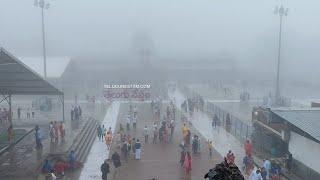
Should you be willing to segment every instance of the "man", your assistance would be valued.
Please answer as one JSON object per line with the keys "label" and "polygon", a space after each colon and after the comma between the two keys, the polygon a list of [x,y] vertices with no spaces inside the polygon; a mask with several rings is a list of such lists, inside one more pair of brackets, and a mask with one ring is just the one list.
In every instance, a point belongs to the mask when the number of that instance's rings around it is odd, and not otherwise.
{"label": "man", "polygon": [[267,174],[267,178],[269,178],[269,174],[271,169],[271,162],[267,159],[269,158],[267,158],[263,160],[263,167],[264,167]]}
{"label": "man", "polygon": [[102,180],[107,180],[107,176],[110,171],[110,167],[108,163],[108,159],[106,160],[105,160],[103,164],[102,163],[100,170],[101,168],[102,176]]}
{"label": "man", "polygon": [[130,127],[131,121],[130,115],[128,115],[126,119],[127,121],[126,126],[127,124],[127,131],[130,131]]}
{"label": "man", "polygon": [[41,141],[41,134],[40,129],[38,125],[36,125],[35,128],[35,133],[36,145],[37,149],[42,148],[43,147]]}
{"label": "man", "polygon": [[117,151],[115,151],[112,156],[112,161],[115,168],[113,176],[113,179],[117,179],[119,177],[117,177],[119,173],[119,171],[118,173],[120,166],[121,168],[121,163],[119,153],[118,155]]}
{"label": "man", "polygon": [[156,126],[153,132],[153,144],[157,144],[158,132],[158,130]]}
{"label": "man", "polygon": [[172,144],[172,141],[174,133],[175,124],[174,120],[171,120],[170,125],[170,131],[171,129],[170,136],[170,141]]}
{"label": "man", "polygon": [[141,158],[141,144],[138,138],[135,144],[135,158],[136,160],[140,160]]}
{"label": "man", "polygon": [[244,146],[246,155],[251,156],[252,154],[253,147],[249,140],[246,140],[246,142]]}
{"label": "man", "polygon": [[132,123],[133,121],[133,129],[136,130],[137,120],[137,116],[133,117]]}
{"label": "man", "polygon": [[144,127],[145,144],[149,143],[148,142],[149,132],[147,125]]}
{"label": "man", "polygon": [[263,180],[263,179],[260,172],[261,172],[258,168],[257,170],[253,170],[249,178],[249,180]]}
{"label": "man", "polygon": [[76,162],[76,155],[74,150],[71,150],[71,151],[68,156],[68,164],[69,164],[71,168],[75,168]]}

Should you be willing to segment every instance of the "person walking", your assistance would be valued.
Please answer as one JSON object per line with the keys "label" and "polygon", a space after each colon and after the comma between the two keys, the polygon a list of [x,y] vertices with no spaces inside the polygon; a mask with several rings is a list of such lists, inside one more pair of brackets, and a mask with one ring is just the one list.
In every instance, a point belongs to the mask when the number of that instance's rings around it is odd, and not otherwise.
{"label": "person walking", "polygon": [[145,142],[146,145],[148,143],[149,131],[148,126],[147,128],[147,124],[144,128],[144,132]]}
{"label": "person walking", "polygon": [[129,114],[126,119],[127,122],[126,123],[127,131],[130,131],[131,118]]}
{"label": "person walking", "polygon": [[246,155],[252,155],[253,147],[249,140],[246,140],[245,145],[244,146]]}
{"label": "person walking", "polygon": [[157,140],[159,131],[158,130],[156,126],[153,132],[153,144],[157,144]]}
{"label": "person walking", "polygon": [[253,170],[249,177],[249,180],[263,180],[262,175],[261,177],[261,172],[258,168],[257,170]]}
{"label": "person walking", "polygon": [[59,127],[59,128],[61,139],[64,139],[65,135],[65,125],[63,121],[61,121]]}
{"label": "person walking", "polygon": [[120,166],[121,168],[121,163],[120,156],[116,150],[112,155],[112,161],[115,168],[113,176],[113,179],[118,179],[118,176],[120,172],[119,173]]}
{"label": "person walking", "polygon": [[107,180],[108,173],[110,173],[110,167],[108,163],[108,159],[106,159],[103,164],[102,164],[100,168],[102,175],[102,180]]}
{"label": "person walking", "polygon": [[189,176],[191,172],[192,168],[192,161],[191,157],[190,152],[187,152],[184,159],[184,163],[183,166],[185,170],[186,176]]}
{"label": "person walking", "polygon": [[131,146],[133,154],[137,153],[136,152],[136,142],[135,138],[133,138],[131,144]]}
{"label": "person walking", "polygon": [[134,116],[132,120],[133,124],[133,129],[136,130],[137,124],[137,120],[138,122],[136,115],[135,118]]}
{"label": "person walking", "polygon": [[44,147],[43,146],[41,140],[41,134],[40,129],[38,125],[36,125],[35,128],[35,133],[36,145],[37,149]]}
{"label": "person walking", "polygon": [[102,132],[101,136],[102,134],[101,138],[102,136],[102,141],[104,141],[105,140],[106,130],[105,126],[103,124],[101,129],[102,131]]}
{"label": "person walking", "polygon": [[264,167],[267,174],[266,176],[268,180],[269,179],[271,168],[271,163],[268,158],[265,158],[263,161],[263,167]]}
{"label": "person walking", "polygon": [[208,141],[208,148],[209,154],[209,158],[212,159],[212,152],[213,146],[212,141]]}
{"label": "person walking", "polygon": [[170,143],[172,143],[174,132],[175,127],[175,123],[174,120],[171,120],[170,125],[170,131],[171,129],[170,136],[170,141],[169,139]]}
{"label": "person walking", "polygon": [[140,160],[141,158],[141,144],[138,138],[137,141],[135,144],[135,158],[136,160]]}
{"label": "person walking", "polygon": [[124,142],[123,143],[123,144],[121,148],[122,153],[125,160],[126,161],[128,161],[128,142],[126,141]]}
{"label": "person walking", "polygon": [[99,141],[100,140],[102,139],[102,128],[100,124],[97,128],[97,133]]}

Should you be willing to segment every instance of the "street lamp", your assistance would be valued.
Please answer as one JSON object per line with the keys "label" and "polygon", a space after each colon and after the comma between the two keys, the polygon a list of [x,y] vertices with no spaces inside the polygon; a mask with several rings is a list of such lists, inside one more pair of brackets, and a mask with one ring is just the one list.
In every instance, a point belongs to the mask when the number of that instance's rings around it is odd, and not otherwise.
{"label": "street lamp", "polygon": [[277,15],[279,15],[280,19],[279,35],[278,50],[278,54],[277,71],[276,89],[276,104],[279,105],[280,103],[280,96],[281,98],[280,91],[280,68],[281,50],[281,43],[282,25],[282,20],[283,16],[287,16],[288,12],[288,8],[285,8],[281,5],[279,8],[278,5],[275,9],[274,13]]}
{"label": "street lamp", "polygon": [[49,9],[50,5],[49,3],[48,3],[44,0],[35,0],[34,3],[35,6],[41,8],[42,22],[42,37],[43,53],[44,69],[44,76],[45,80],[47,78],[46,63],[46,50],[45,35],[45,31],[44,14],[44,9]]}

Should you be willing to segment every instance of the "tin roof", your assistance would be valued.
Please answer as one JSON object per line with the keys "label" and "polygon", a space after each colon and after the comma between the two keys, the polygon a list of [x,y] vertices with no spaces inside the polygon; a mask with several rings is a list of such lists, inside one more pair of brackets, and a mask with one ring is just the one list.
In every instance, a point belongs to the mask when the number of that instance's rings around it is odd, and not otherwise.
{"label": "tin roof", "polygon": [[287,121],[316,139],[320,141],[320,110],[319,108],[316,108],[312,109],[274,109],[271,111]]}

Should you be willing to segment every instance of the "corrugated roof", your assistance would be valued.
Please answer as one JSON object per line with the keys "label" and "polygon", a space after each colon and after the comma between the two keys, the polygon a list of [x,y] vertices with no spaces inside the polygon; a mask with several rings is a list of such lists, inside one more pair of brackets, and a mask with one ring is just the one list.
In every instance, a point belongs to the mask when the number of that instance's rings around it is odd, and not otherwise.
{"label": "corrugated roof", "polygon": [[307,133],[311,136],[320,141],[320,109],[316,108],[318,109],[301,109],[297,110],[287,109],[288,110],[280,109],[272,110],[272,112],[273,112],[303,131]]}
{"label": "corrugated roof", "polygon": [[19,60],[4,49],[0,47],[0,92],[5,94],[20,95],[62,95],[63,93],[41,77],[41,76],[24,64]]}

